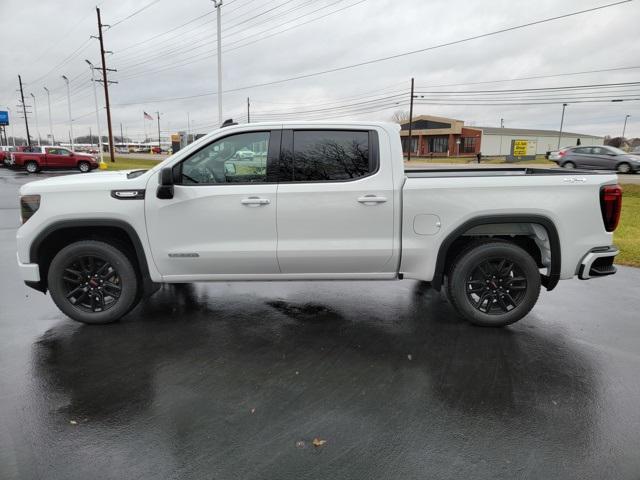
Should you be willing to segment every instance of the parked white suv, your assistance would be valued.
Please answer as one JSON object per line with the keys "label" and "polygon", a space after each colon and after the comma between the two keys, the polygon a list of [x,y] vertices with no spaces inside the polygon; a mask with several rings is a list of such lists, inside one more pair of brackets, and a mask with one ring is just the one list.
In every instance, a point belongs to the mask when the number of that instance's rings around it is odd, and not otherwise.
{"label": "parked white suv", "polygon": [[[233,126],[214,131],[148,171],[110,172],[52,178],[26,184],[20,189],[23,224],[17,233],[19,270],[27,284],[45,293],[48,289],[57,306],[72,319],[87,323],[115,322],[133,308],[141,298],[154,292],[159,282],[178,283],[204,281],[289,280],[372,280],[415,279],[430,282],[435,289],[443,288],[458,313],[475,324],[501,326],[520,320],[535,305],[542,285],[551,291],[560,279],[587,278],[615,273],[612,237],[620,214],[621,194],[614,174],[525,168],[404,171],[398,126],[390,123],[268,123]],[[257,153],[250,164],[234,165],[234,156],[247,150]]]}

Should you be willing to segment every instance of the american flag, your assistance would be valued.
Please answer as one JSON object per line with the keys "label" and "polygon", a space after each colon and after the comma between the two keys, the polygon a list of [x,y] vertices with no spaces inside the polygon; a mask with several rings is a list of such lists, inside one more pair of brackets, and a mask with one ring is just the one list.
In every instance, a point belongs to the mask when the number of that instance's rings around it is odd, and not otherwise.
{"label": "american flag", "polygon": [[153,120],[153,117],[146,112],[142,112],[144,113],[144,118],[147,120]]}

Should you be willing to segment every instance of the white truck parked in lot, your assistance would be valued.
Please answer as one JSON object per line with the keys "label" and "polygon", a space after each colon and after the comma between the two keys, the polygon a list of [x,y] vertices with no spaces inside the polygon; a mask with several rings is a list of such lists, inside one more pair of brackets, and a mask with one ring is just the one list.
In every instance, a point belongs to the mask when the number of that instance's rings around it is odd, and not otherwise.
{"label": "white truck parked in lot", "polygon": [[[19,267],[26,284],[43,292],[49,290],[55,303],[68,316],[84,323],[106,323],[120,319],[161,283],[263,280],[364,280],[419,279],[445,292],[456,311],[474,324],[500,326],[518,321],[535,305],[542,285],[551,291],[561,279],[597,277],[615,273],[613,261],[618,251],[611,243],[621,209],[621,191],[615,174],[547,169],[513,168],[452,169],[404,171],[398,125],[374,122],[304,123],[238,124],[216,130],[147,171],[108,172],[52,178],[23,185],[20,192],[23,224],[17,234]],[[237,152],[254,152],[250,162],[238,158]]]}

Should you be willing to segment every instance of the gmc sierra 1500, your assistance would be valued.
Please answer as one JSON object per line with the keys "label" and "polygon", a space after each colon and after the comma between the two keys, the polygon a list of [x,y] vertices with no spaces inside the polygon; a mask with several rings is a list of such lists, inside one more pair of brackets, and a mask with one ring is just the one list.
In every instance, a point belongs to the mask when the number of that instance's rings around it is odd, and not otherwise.
{"label": "gmc sierra 1500", "polygon": [[29,183],[20,188],[23,224],[17,233],[19,268],[27,285],[50,294],[58,307],[71,318],[86,323],[113,322],[132,310],[141,298],[154,292],[159,282],[179,283],[200,281],[418,279],[444,291],[458,313],[475,324],[501,326],[515,322],[527,314],[537,301],[541,285],[552,291],[560,279],[589,278],[615,273],[612,239],[621,208],[621,191],[615,174],[531,168],[418,170],[405,172],[397,124],[371,122],[343,123],[267,123],[232,126],[214,131],[147,171],[111,172],[59,177]]}

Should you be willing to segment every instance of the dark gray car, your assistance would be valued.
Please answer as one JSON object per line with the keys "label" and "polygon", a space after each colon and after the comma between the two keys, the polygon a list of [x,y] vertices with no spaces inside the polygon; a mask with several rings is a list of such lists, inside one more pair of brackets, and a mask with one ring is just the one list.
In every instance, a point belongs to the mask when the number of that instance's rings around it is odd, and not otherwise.
{"label": "dark gray car", "polygon": [[559,166],[570,169],[574,168],[604,170],[615,170],[621,173],[630,173],[640,171],[640,157],[611,146],[579,146],[568,149],[560,153],[559,159],[553,159]]}

